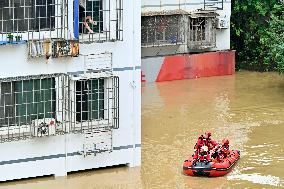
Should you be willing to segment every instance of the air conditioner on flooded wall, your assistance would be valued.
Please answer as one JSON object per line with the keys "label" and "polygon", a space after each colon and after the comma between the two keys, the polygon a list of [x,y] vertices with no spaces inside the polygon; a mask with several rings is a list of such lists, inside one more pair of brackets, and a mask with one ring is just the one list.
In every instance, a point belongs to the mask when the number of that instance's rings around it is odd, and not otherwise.
{"label": "air conditioner on flooded wall", "polygon": [[219,29],[228,29],[229,27],[229,22],[226,17],[222,17],[224,18],[216,18],[216,28]]}
{"label": "air conditioner on flooded wall", "polygon": [[41,119],[33,120],[32,123],[32,130],[33,136],[38,137],[48,136],[55,135],[56,133],[56,123],[54,118],[44,118],[46,119]]}

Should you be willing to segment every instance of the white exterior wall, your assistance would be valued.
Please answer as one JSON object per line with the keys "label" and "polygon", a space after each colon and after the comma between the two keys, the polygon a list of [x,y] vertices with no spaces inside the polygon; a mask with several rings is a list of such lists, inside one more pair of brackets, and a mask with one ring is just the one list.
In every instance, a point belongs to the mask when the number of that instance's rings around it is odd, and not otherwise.
{"label": "white exterior wall", "polygon": [[[140,43],[141,23],[141,6],[140,1],[124,1],[123,14],[123,41],[100,43],[84,44],[80,44],[80,54],[88,55],[89,54],[109,52],[113,53],[113,61],[114,75],[119,77],[120,82],[119,95],[120,120],[119,129],[113,131],[113,151],[85,157],[77,153],[83,150],[84,136],[81,134],[70,134],[22,140],[10,142],[0,143],[1,154],[0,159],[0,181],[48,175],[65,176],[67,172],[123,164],[127,164],[130,166],[139,166],[141,162],[141,90],[140,86],[141,78],[141,47]],[[27,45],[8,45],[0,46],[0,61],[2,65],[0,72],[0,78],[44,74],[76,72],[84,70],[84,61],[83,56],[76,57],[56,58],[50,58],[48,61],[44,58],[40,58],[28,59],[28,52]],[[71,16],[74,10],[69,10]]]}
{"label": "white exterior wall", "polygon": [[[189,12],[197,11],[199,9],[204,9],[204,0],[142,0],[142,12],[157,11],[175,10],[180,9],[185,10]],[[177,45],[154,47],[146,47],[142,48],[142,57],[149,57],[159,55],[167,55],[183,53],[205,51],[203,50],[198,50],[192,51],[187,48],[186,44],[182,45]],[[230,25],[229,23],[229,28],[225,29],[216,29],[216,48],[206,49],[206,51],[211,51],[230,50]],[[217,10],[216,13],[218,13],[220,18],[224,18],[228,19],[230,24],[231,11],[231,0],[224,0],[224,6],[223,10]]]}

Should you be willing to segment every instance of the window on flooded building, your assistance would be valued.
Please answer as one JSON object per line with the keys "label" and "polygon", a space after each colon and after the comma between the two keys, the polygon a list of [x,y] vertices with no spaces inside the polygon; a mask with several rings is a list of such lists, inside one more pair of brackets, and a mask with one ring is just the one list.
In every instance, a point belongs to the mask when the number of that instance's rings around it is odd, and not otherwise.
{"label": "window on flooded building", "polygon": [[79,79],[74,82],[75,96],[75,118],[74,116],[75,123],[74,130],[88,130],[97,127],[109,127],[115,129],[119,127],[119,78],[115,76],[111,76],[113,77],[99,78]]}
{"label": "window on flooded building", "polygon": [[188,39],[188,47],[191,49],[199,49],[212,48],[216,46],[216,33],[215,22],[215,18],[211,17],[198,17],[196,18],[189,18],[189,22]]}
{"label": "window on flooded building", "polygon": [[91,120],[104,119],[104,109],[105,111],[104,105],[105,98],[104,89],[104,79],[92,79],[88,80],[82,80],[76,81],[76,120],[77,122],[81,122]]}
{"label": "window on flooded building", "polygon": [[122,0],[79,0],[79,38],[80,42],[96,42],[113,41],[122,40],[123,36],[123,5]]}
{"label": "window on flooded building", "polygon": [[36,31],[40,30],[49,29],[49,28],[54,29],[55,25],[55,0],[44,0],[46,1],[40,0],[0,0],[0,31],[4,33],[13,33],[29,31],[33,30]]}
{"label": "window on flooded building", "polygon": [[81,79],[77,80],[72,76],[64,74],[53,74],[49,75],[42,75],[0,79],[0,142],[24,138],[70,133],[79,132],[83,130],[90,130],[96,128],[110,128],[115,129],[119,128],[119,78],[115,76],[99,78]]}
{"label": "window on flooded building", "polygon": [[1,82],[1,86],[0,111],[0,127],[6,127],[18,125],[31,125],[32,121],[36,119],[55,118],[56,99],[55,86],[55,78],[47,78],[45,79],[33,79],[16,81],[6,82]]}
{"label": "window on flooded building", "polygon": [[181,15],[159,15],[157,16],[143,16],[142,19],[142,46],[156,46],[174,44],[180,44],[184,42],[183,26],[182,21],[183,23],[183,16]]}
{"label": "window on flooded building", "polygon": [[19,36],[21,40],[34,40],[52,38],[61,38],[66,37],[67,29],[67,25],[66,21],[67,15],[67,3],[63,0],[0,0],[0,41],[8,40],[13,37]]}

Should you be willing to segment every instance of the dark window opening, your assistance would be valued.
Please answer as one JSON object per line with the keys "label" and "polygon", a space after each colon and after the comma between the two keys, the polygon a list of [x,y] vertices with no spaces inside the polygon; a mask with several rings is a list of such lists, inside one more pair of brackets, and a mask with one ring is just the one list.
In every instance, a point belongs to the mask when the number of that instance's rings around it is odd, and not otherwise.
{"label": "dark window opening", "polygon": [[216,33],[215,22],[215,18],[211,17],[199,17],[197,18],[189,18],[189,24],[188,43],[188,47],[191,49],[200,49],[211,48],[216,46]]}
{"label": "dark window opening", "polygon": [[104,97],[105,99],[104,90],[104,80],[102,79],[93,79],[91,80],[81,80],[76,82],[76,121],[79,122],[87,121],[91,120],[104,119]]}
{"label": "dark window opening", "polygon": [[205,32],[206,28],[205,25],[206,21],[205,23],[205,18],[194,18],[196,19],[191,19],[190,26],[191,31],[192,35],[190,35],[190,40],[193,41],[201,41],[205,40]]}
{"label": "dark window opening", "polygon": [[103,29],[103,4],[102,0],[85,0],[87,1],[82,1],[79,5],[79,33],[97,33],[102,31]]}

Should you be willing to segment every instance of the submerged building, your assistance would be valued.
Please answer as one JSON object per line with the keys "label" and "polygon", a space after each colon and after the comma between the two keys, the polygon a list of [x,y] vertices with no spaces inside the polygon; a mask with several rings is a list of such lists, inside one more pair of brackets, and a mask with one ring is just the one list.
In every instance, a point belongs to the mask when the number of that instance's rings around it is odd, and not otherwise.
{"label": "submerged building", "polygon": [[164,81],[184,79],[233,74],[235,70],[235,52],[230,50],[230,29],[231,1],[225,0],[142,0],[142,77],[142,81],[150,82],[157,81]]}
{"label": "submerged building", "polygon": [[0,72],[0,181],[3,181],[47,175],[64,176],[69,172],[88,169],[118,165],[139,166],[141,161],[141,87],[141,49],[140,38],[141,26],[140,19],[141,6],[140,1],[108,0],[0,0],[0,61],[2,65]]}

